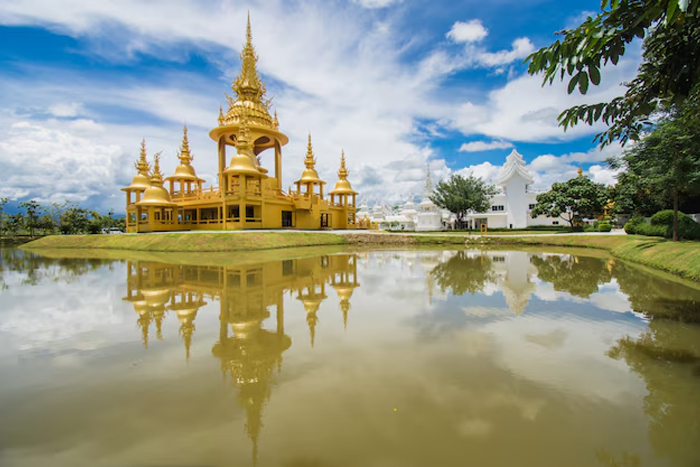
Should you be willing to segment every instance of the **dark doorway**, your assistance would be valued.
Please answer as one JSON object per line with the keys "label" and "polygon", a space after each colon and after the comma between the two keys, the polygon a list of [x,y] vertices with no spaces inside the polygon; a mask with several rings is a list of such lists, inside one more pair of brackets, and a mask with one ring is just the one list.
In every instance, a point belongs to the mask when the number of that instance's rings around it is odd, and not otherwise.
{"label": "dark doorway", "polygon": [[281,212],[282,222],[282,227],[293,227],[293,212],[291,211],[283,211]]}

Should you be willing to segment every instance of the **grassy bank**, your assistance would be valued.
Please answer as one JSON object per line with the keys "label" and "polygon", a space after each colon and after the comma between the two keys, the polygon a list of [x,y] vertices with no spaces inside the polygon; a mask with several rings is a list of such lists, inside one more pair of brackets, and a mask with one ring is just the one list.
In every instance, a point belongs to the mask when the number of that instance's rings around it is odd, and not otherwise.
{"label": "grassy bank", "polygon": [[325,233],[301,232],[245,232],[243,233],[185,233],[134,235],[63,235],[48,236],[23,246],[27,249],[102,249],[159,252],[227,252],[260,250],[307,246],[342,245],[348,242],[344,236]]}

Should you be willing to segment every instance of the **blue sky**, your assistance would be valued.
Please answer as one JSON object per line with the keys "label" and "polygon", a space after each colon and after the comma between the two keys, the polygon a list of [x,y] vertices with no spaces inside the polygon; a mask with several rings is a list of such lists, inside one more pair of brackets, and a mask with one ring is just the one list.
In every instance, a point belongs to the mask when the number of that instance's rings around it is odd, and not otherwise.
{"label": "blue sky", "polygon": [[[493,181],[512,148],[523,154],[540,190],[574,176],[580,165],[595,181],[614,183],[614,176],[603,161],[621,150],[615,146],[600,151],[590,142],[600,127],[578,127],[566,133],[556,125],[558,112],[577,103],[606,101],[621,93],[619,84],[632,78],[639,63],[639,44],[633,46],[618,66],[603,69],[603,82],[586,96],[568,95],[562,83],[541,88],[541,78],[528,76],[522,60],[531,52],[552,42],[554,31],[577,24],[585,14],[597,11],[600,0],[569,2],[542,0],[447,1],[379,0],[291,1],[167,1],[17,0],[0,4],[0,195],[20,200],[62,201],[66,198],[92,208],[124,210],[124,200],[119,188],[130,182],[141,139],[146,138],[149,155],[163,150],[163,170],[167,176],[173,172],[184,123],[188,125],[197,173],[213,183],[216,178],[216,144],[207,137],[239,66],[238,54],[244,41],[246,14],[250,11],[259,70],[279,113],[280,127],[291,139],[284,153],[283,187],[289,186],[302,172],[307,133],[312,134],[319,172],[332,185],[342,149],[346,152],[351,180],[364,201],[394,203],[421,195],[427,164],[437,179],[453,173],[472,173]],[[270,165],[270,156],[263,156],[263,165]]]}

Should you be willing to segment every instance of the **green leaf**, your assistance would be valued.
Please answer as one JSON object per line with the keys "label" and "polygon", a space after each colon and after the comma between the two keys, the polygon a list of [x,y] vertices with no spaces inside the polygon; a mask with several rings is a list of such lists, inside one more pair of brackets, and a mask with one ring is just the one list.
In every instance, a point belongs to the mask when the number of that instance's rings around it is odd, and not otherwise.
{"label": "green leaf", "polygon": [[[679,5],[683,0],[678,0],[678,2],[677,2],[673,0],[669,1],[668,6],[666,13],[666,24],[672,24],[675,19],[674,15],[678,9]],[[687,2],[686,4],[686,9],[687,7]]]}
{"label": "green leaf", "polygon": [[594,66],[589,66],[588,70],[590,77],[591,83],[597,86],[598,84],[599,86],[601,78],[600,76],[600,72],[598,68]]}
{"label": "green leaf", "polygon": [[569,82],[567,91],[569,95],[570,94],[571,94],[575,88],[578,82],[581,73],[577,73],[579,74],[574,75]]}
{"label": "green leaf", "polygon": [[582,94],[586,94],[588,89],[589,83],[588,75],[585,71],[581,71],[583,72],[579,73],[580,76],[578,80],[579,92]]}

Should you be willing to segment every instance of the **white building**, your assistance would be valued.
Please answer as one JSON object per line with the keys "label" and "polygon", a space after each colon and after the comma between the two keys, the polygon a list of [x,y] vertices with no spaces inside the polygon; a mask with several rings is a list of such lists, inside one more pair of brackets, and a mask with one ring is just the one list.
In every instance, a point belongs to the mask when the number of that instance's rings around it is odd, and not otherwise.
{"label": "white building", "polygon": [[515,149],[506,157],[506,162],[500,172],[497,182],[500,193],[494,196],[491,201],[491,208],[486,213],[472,213],[467,215],[467,221],[470,227],[479,229],[481,224],[485,224],[490,228],[525,228],[530,226],[547,225],[559,225],[561,219],[542,216],[531,218],[530,212],[536,203],[537,194],[529,189],[533,181],[532,175],[527,170],[522,156]]}

